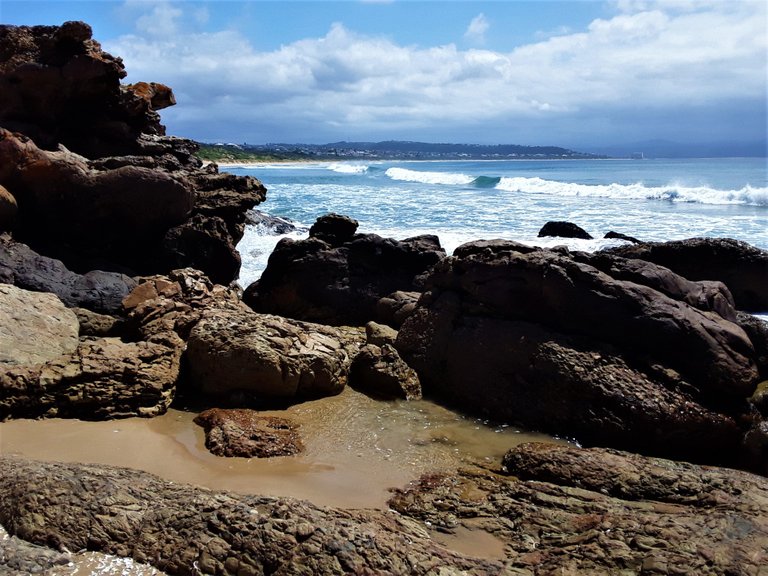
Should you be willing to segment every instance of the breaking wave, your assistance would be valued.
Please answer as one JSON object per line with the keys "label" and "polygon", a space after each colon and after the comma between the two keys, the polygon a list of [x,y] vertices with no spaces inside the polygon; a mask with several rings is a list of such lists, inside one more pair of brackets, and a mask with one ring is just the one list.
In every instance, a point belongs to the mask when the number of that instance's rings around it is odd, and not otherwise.
{"label": "breaking wave", "polygon": [[393,180],[413,182],[428,184],[453,185],[466,185],[472,183],[476,178],[469,175],[458,173],[437,172],[425,171],[418,171],[395,167],[386,170],[385,174]]}
{"label": "breaking wave", "polygon": [[361,174],[367,172],[370,166],[363,164],[339,163],[332,163],[327,166],[328,170],[330,170],[338,173],[351,174]]}

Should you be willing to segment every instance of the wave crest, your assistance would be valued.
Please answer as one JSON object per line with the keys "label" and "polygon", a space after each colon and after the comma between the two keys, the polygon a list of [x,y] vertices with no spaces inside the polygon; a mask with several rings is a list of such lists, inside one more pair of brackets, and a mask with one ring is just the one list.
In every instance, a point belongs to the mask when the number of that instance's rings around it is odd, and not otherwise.
{"label": "wave crest", "polygon": [[666,200],[676,202],[686,202],[706,204],[740,204],[760,206],[768,206],[768,188],[753,187],[748,185],[738,190],[719,190],[703,186],[693,187],[674,184],[655,187],[649,187],[640,182],[626,185],[614,183],[606,185],[598,185],[551,181],[540,178],[506,177],[500,180],[495,188],[506,191],[563,196],[577,196],[624,199],[653,200]]}
{"label": "wave crest", "polygon": [[394,180],[414,182],[429,184],[454,185],[466,185],[472,183],[475,179],[475,177],[459,173],[451,173],[409,170],[404,168],[393,167],[386,170],[385,173],[388,177]]}
{"label": "wave crest", "polygon": [[368,165],[361,164],[339,163],[332,163],[327,166],[327,169],[338,173],[351,174],[360,174],[364,173],[370,169]]}

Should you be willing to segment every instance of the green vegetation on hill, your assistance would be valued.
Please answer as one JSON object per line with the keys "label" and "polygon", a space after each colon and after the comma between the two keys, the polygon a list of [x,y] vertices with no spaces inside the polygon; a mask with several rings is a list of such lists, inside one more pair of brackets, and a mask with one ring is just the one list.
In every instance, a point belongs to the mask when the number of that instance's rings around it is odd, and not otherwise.
{"label": "green vegetation on hill", "polygon": [[311,157],[299,151],[283,151],[271,150],[231,144],[216,144],[198,143],[200,147],[198,155],[201,159],[213,162],[241,162],[245,163],[266,162],[295,161],[306,160]]}

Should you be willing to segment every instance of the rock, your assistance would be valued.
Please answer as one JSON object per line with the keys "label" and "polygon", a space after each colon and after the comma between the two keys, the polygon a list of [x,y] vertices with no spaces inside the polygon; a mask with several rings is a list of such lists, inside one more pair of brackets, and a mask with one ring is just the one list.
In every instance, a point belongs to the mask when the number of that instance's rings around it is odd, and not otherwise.
{"label": "rock", "polygon": [[27,576],[31,574],[49,574],[55,567],[66,567],[70,563],[69,555],[49,548],[28,543],[16,537],[9,537],[4,529],[0,528],[0,565],[5,576]]}
{"label": "rock", "polygon": [[358,222],[352,218],[334,213],[331,213],[324,216],[319,217],[309,230],[310,237],[314,237],[322,240],[333,246],[338,246],[353,239],[358,226]]}
{"label": "rock", "polygon": [[12,194],[4,187],[0,185],[0,233],[10,231],[13,229],[15,222],[18,209],[18,206],[16,201]]}
{"label": "rock", "polygon": [[5,368],[11,365],[42,363],[75,350],[78,344],[79,323],[75,314],[65,307],[55,295],[28,291],[6,284],[0,284],[0,367]]}
{"label": "rock", "polygon": [[45,363],[11,366],[0,371],[0,419],[54,417],[96,420],[136,416],[151,417],[164,413],[173,399],[179,372],[183,342],[173,333],[166,333],[146,341],[131,343],[115,338],[104,338],[82,341],[73,353],[61,355]]}
{"label": "rock", "polygon": [[389,344],[380,345],[368,344],[362,347],[352,364],[350,372],[350,386],[379,398],[388,399],[402,398],[408,400],[420,399],[422,395],[418,375],[400,357],[395,348]]}
{"label": "rock", "polygon": [[247,212],[246,218],[246,223],[257,228],[266,235],[283,235],[299,230],[295,223],[287,219],[270,215],[255,209]]}
{"label": "rock", "polygon": [[377,318],[377,304],[381,298],[397,291],[414,291],[420,289],[424,273],[446,255],[435,236],[424,236],[398,241],[371,234],[359,234],[341,245],[332,245],[314,237],[299,241],[285,238],[278,242],[259,281],[246,289],[242,300],[258,312],[282,315],[292,318],[331,325],[362,325]]}
{"label": "rock", "polygon": [[627,241],[633,243],[642,243],[642,241],[637,239],[637,238],[613,231],[608,231],[604,236],[605,239],[619,239]]}
{"label": "rock", "polygon": [[593,239],[593,237],[580,227],[573,223],[561,221],[549,221],[541,228],[537,236],[540,237],[558,237],[567,238],[588,239]]}
{"label": "rock", "polygon": [[396,329],[400,328],[405,320],[415,309],[422,292],[409,291],[411,292],[400,291],[396,291],[391,294],[380,299],[376,304],[376,318],[381,322]]}
{"label": "rock", "polygon": [[2,455],[0,459],[0,522],[11,534],[30,542],[74,550],[87,549],[126,557],[147,563],[169,574],[191,574],[195,568],[202,573],[229,576],[255,576],[261,574],[407,574],[416,576],[458,574],[473,576],[499,574],[504,568],[501,562],[475,558],[450,551],[435,543],[419,522],[383,510],[344,510],[318,507],[304,501],[212,491],[163,480],[143,472],[97,465],[40,463]]}
{"label": "rock", "polygon": [[757,409],[762,416],[768,417],[768,380],[759,383],[750,399],[750,403]]}
{"label": "rock", "polygon": [[744,312],[737,312],[735,322],[742,328],[749,338],[752,343],[755,350],[755,357],[760,376],[763,379],[768,380],[768,322]]}
{"label": "rock", "polygon": [[506,574],[639,574],[674,566],[675,573],[718,575],[734,573],[758,573],[768,561],[768,481],[762,477],[734,470],[693,465],[603,449],[586,449],[554,444],[522,444],[508,453],[503,461],[511,477],[506,478],[487,472],[460,471],[456,473],[427,475],[404,490],[397,490],[388,504],[400,514],[417,519],[449,532],[461,526],[485,530],[504,543]]}
{"label": "rock", "polygon": [[306,399],[338,394],[346,385],[351,355],[363,343],[361,331],[352,332],[253,312],[244,306],[234,309],[206,309],[190,334],[186,355],[191,380],[198,390],[205,394],[228,397],[243,395],[254,400],[275,399]]}
{"label": "rock", "polygon": [[691,238],[691,239],[658,243],[652,242],[629,246],[624,246],[607,249],[610,253],[626,257],[647,260],[668,268],[690,280],[719,280],[727,286],[732,294],[738,309],[757,312],[768,311],[768,252],[741,241],[724,238]]}
{"label": "rock", "polygon": [[745,434],[743,444],[743,467],[756,471],[764,476],[768,476],[768,420],[763,420],[755,425]]}
{"label": "rock", "polygon": [[418,307],[401,328],[395,345],[402,357],[418,373],[424,393],[461,407],[465,411],[495,420],[519,423],[528,428],[573,437],[585,444],[609,446],[662,456],[736,465],[741,440],[750,420],[744,400],[753,393],[758,380],[754,349],[743,330],[715,313],[700,310],[647,286],[615,278],[573,258],[544,249],[519,253],[515,244],[464,245],[435,267]]}
{"label": "rock", "polygon": [[14,285],[29,290],[54,293],[68,307],[82,307],[99,313],[114,314],[120,310],[122,300],[136,284],[134,280],[124,274],[94,270],[81,275],[67,269],[61,261],[39,255],[25,245],[0,236],[0,282]]}
{"label": "rock", "polygon": [[297,431],[298,426],[286,418],[270,416],[259,416],[256,411],[245,409],[224,409],[214,408],[202,412],[193,421],[205,429],[206,437],[206,448],[212,453],[218,456],[255,458],[263,458],[294,455],[303,451],[303,445]]}
{"label": "rock", "polygon": [[68,268],[80,272],[94,269],[121,270],[135,276],[165,273],[174,268],[192,267],[204,270],[216,283],[227,284],[238,277],[240,261],[235,247],[244,233],[247,211],[266,198],[266,188],[255,178],[218,173],[216,165],[206,165],[195,155],[199,145],[189,140],[166,136],[157,110],[175,104],[172,89],[161,84],[140,82],[121,87],[120,81],[126,74],[121,60],[105,53],[91,37],[91,28],[83,22],[68,22],[61,26],[0,26],[0,127],[0,181],[19,203],[14,235],[38,252],[63,261]]}
{"label": "rock", "polygon": [[118,336],[123,324],[123,320],[117,317],[93,312],[84,308],[71,308],[72,312],[76,314],[79,324],[79,332],[80,336],[93,336],[97,337]]}
{"label": "rock", "polygon": [[386,325],[379,324],[372,321],[366,324],[366,343],[381,347],[385,344],[393,345],[395,343],[397,336],[397,331]]}

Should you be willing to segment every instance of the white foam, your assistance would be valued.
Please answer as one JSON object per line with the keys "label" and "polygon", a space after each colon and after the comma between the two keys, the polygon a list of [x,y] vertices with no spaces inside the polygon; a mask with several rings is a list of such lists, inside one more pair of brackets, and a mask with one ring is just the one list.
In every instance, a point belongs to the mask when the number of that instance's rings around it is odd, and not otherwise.
{"label": "white foam", "polygon": [[394,180],[414,182],[429,184],[452,185],[464,185],[469,184],[475,180],[476,177],[460,173],[450,173],[426,171],[418,171],[395,167],[386,170],[385,174],[389,177]]}
{"label": "white foam", "polygon": [[761,206],[768,206],[768,188],[753,187],[748,185],[738,190],[720,190],[702,186],[694,187],[679,185],[674,183],[657,187],[649,187],[640,182],[626,185],[615,183],[604,185],[593,185],[553,181],[540,178],[512,177],[503,177],[495,188],[506,191],[563,196],[575,196],[624,199],[646,199],[667,200],[675,202],[689,202],[705,204],[741,204]]}
{"label": "white foam", "polygon": [[241,256],[241,265],[240,276],[237,282],[242,288],[246,288],[252,283],[259,279],[268,262],[269,257],[277,244],[282,238],[302,239],[308,236],[307,228],[283,235],[277,235],[271,234],[263,227],[248,225],[245,230],[243,237],[238,244],[237,248]]}
{"label": "white foam", "polygon": [[369,166],[364,164],[350,163],[332,163],[327,166],[327,169],[338,173],[349,174],[361,174],[366,172],[369,168]]}

